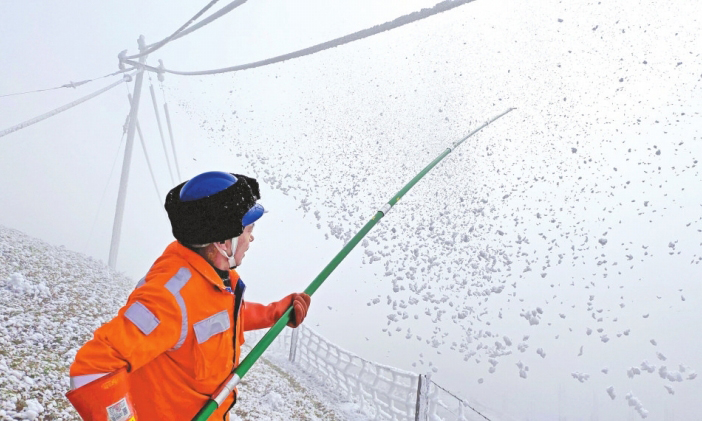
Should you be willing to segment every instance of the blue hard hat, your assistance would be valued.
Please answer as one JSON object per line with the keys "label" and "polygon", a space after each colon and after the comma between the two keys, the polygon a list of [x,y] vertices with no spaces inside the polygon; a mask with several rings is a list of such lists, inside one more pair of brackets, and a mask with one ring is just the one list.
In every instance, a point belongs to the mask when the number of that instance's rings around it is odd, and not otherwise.
{"label": "blue hard hat", "polygon": [[224,190],[237,182],[237,178],[231,174],[225,172],[215,171],[211,171],[200,174],[194,177],[184,185],[180,192],[180,201],[189,201],[201,199],[212,195]]}
{"label": "blue hard hat", "polygon": [[[213,195],[222,191],[237,183],[238,179],[233,174],[217,171],[211,171],[200,174],[194,177],[183,186],[180,192],[180,200],[184,202],[199,200]],[[242,226],[244,227],[253,224],[262,216],[265,211],[264,207],[260,203],[255,203],[252,207],[247,210],[242,219]]]}
{"label": "blue hard hat", "polygon": [[249,209],[242,219],[242,226],[247,226],[252,224],[258,220],[265,212],[264,208],[260,203],[256,203],[253,207]]}

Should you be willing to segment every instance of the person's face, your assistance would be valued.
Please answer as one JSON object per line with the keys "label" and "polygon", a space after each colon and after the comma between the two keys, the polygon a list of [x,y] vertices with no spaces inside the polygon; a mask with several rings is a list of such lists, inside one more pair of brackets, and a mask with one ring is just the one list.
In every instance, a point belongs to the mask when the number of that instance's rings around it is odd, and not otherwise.
{"label": "person's face", "polygon": [[235,254],[236,265],[240,266],[247,250],[249,249],[250,243],[254,241],[254,237],[252,233],[254,227],[254,223],[245,227],[243,232],[238,238],[238,242]]}

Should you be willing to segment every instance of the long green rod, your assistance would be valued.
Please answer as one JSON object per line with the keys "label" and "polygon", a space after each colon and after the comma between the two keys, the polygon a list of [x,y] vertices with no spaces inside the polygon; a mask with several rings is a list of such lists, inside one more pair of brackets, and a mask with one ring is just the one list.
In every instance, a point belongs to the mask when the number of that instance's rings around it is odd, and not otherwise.
{"label": "long green rod", "polygon": [[[467,136],[455,143],[444,151],[419,173],[406,185],[364,225],[362,229],[353,237],[309,285],[304,292],[312,296],[327,278],[360,241],[417,182],[422,178],[452,151],[467,139],[485,127],[515,109],[511,108],[492,118],[471,132]],[[290,320],[292,306],[283,315],[269,330],[230,375],[225,382],[191,421],[206,421],[232,391],[256,361],[265,351]]]}

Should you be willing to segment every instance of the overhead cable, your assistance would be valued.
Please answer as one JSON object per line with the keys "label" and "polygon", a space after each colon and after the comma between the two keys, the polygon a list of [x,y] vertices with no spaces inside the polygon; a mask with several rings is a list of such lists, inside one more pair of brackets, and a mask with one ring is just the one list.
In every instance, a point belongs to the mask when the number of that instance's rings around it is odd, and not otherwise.
{"label": "overhead cable", "polygon": [[[144,137],[138,120],[137,118],[136,125],[137,131],[144,154],[146,160],[147,166],[151,176],[152,180],[156,193],[157,202],[160,206],[161,196],[160,191],[157,184],[156,180],[149,157],[145,144]],[[129,93],[128,98],[130,106],[131,106],[133,102],[131,93]]]}
{"label": "overhead cable", "polygon": [[163,84],[163,79],[161,74],[159,74],[159,83],[163,99],[163,104],[164,112],[166,119],[168,131],[171,143],[176,170],[177,178],[179,182],[182,180],[177,154],[171,122],[169,110],[166,98],[166,95]]}
{"label": "overhead cable", "polygon": [[5,97],[24,95],[25,94],[42,92],[67,88],[77,88],[77,87],[88,83],[97,80],[113,76],[133,70],[133,67],[128,69],[120,70],[104,76],[94,78],[76,82],[71,81],[68,83],[56,87],[22,92],[0,95],[0,98]]}
{"label": "overhead cable", "polygon": [[175,145],[172,126],[168,106],[164,101],[164,110],[165,114],[170,138],[172,147],[178,180],[179,183],[182,179],[179,167],[179,165]]}
{"label": "overhead cable", "polygon": [[[160,73],[167,73],[190,76],[197,75],[209,75],[244,70],[268,65],[312,54],[358,40],[411,23],[412,23],[474,1],[475,0],[445,0],[431,8],[425,9],[402,16],[394,20],[359,31],[342,37],[300,50],[275,57],[255,62],[229,67],[212,70],[196,71],[179,71],[166,69],[162,67],[157,68],[149,66],[143,66],[144,69]],[[139,64],[129,59],[124,62],[134,66],[139,66]]]}
{"label": "overhead cable", "polygon": [[111,89],[124,82],[131,81],[131,75],[124,75],[124,78],[110,85],[84,97],[60,107],[41,115],[16,125],[0,131],[0,137],[1,137],[32,125],[53,116],[69,109],[93,98]]}
{"label": "overhead cable", "polygon": [[182,26],[173,34],[165,39],[147,47],[147,49],[137,54],[125,57],[126,59],[131,60],[153,52],[162,47],[169,42],[180,38],[208,24],[231,11],[246,2],[248,0],[236,0],[225,6],[221,9],[194,25],[187,29],[184,29],[187,27],[213,5],[219,0],[213,0],[202,10]]}
{"label": "overhead cable", "polygon": [[150,91],[157,122],[161,140],[167,165],[171,180],[171,183],[176,184],[173,176],[173,172],[171,167],[170,160],[167,150],[165,139],[160,118],[160,115],[153,86],[150,82]]}
{"label": "overhead cable", "polygon": [[159,49],[165,45],[169,42],[177,38],[178,35],[203,14],[220,0],[213,0],[201,10],[172,34],[168,37],[147,47],[146,49],[137,54],[130,56],[125,58],[132,59],[139,58],[139,57],[147,55]]}

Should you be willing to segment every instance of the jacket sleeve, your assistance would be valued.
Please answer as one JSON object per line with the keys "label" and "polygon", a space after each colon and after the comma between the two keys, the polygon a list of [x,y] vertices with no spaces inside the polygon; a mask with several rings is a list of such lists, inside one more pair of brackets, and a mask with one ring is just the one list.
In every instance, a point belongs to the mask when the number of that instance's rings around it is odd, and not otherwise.
{"label": "jacket sleeve", "polygon": [[292,301],[292,294],[280,301],[265,305],[253,302],[244,301],[243,310],[244,316],[243,320],[244,326],[244,331],[254,330],[272,327],[275,323],[285,312],[291,305]]}
{"label": "jacket sleeve", "polygon": [[96,330],[93,338],[80,348],[70,369],[70,375],[72,379],[90,375],[112,373],[124,367],[130,372],[137,369],[173,347],[183,339],[187,325],[175,296],[162,285],[147,283],[134,291],[129,298],[127,304],[121,309],[116,317]]}

